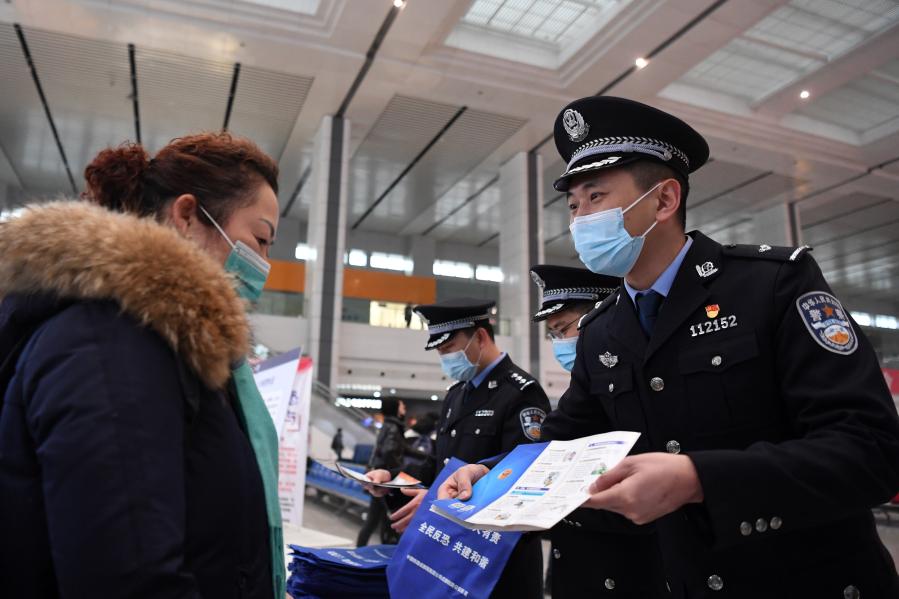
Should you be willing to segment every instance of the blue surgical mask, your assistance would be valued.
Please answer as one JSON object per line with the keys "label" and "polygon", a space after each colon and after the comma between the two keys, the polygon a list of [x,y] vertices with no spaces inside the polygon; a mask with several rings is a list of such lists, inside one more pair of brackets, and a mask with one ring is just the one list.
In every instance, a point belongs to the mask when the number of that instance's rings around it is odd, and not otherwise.
{"label": "blue surgical mask", "polygon": [[570,226],[575,248],[583,264],[594,273],[622,278],[629,273],[639,258],[646,235],[657,225],[658,221],[654,222],[642,235],[633,238],[624,227],[624,214],[661,185],[660,181],[625,209],[619,207],[575,218]]}
{"label": "blue surgical mask", "polygon": [[472,336],[465,348],[455,352],[440,355],[441,366],[444,373],[451,378],[460,381],[467,382],[472,380],[475,376],[477,372],[477,364],[470,361],[465,353],[475,336]]}
{"label": "blue surgical mask", "polygon": [[225,271],[234,275],[237,282],[237,291],[239,296],[251,302],[258,300],[264,288],[270,269],[270,264],[247,245],[241,241],[233,242],[219,225],[201,205],[200,210],[202,211],[232,248],[230,253],[224,265]]}
{"label": "blue surgical mask", "polygon": [[566,371],[571,372],[576,358],[576,353],[577,337],[560,339],[552,339],[553,351],[555,357],[559,363]]}

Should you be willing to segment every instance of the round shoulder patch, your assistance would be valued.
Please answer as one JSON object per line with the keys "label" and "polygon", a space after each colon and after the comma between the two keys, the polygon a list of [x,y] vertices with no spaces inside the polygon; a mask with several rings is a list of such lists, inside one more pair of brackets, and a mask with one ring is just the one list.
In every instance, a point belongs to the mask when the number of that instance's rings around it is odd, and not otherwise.
{"label": "round shoulder patch", "polygon": [[831,352],[844,355],[851,355],[858,348],[858,339],[850,321],[849,316],[840,303],[832,294],[821,291],[815,291],[804,294],[797,299],[796,304],[801,317],[813,339],[820,345]]}
{"label": "round shoulder patch", "polygon": [[541,436],[542,424],[546,417],[546,413],[542,410],[534,407],[524,409],[519,413],[520,421],[524,435],[529,439],[533,441],[539,441]]}

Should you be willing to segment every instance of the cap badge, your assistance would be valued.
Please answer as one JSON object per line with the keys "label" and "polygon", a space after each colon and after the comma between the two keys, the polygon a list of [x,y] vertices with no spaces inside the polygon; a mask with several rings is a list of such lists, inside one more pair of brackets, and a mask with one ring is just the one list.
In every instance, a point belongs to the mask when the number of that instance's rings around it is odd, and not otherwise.
{"label": "cap badge", "polygon": [[696,265],[695,267],[698,274],[701,278],[706,278],[718,272],[718,268],[714,266],[712,262],[708,261],[700,265]]}
{"label": "cap badge", "polygon": [[771,250],[773,248],[769,245],[767,244],[763,244],[759,246],[758,252],[760,253],[764,253]]}
{"label": "cap badge", "polygon": [[605,366],[610,369],[617,365],[618,361],[618,355],[613,355],[608,351],[603,354],[599,356],[599,361]]}
{"label": "cap badge", "polygon": [[571,109],[567,109],[564,113],[562,118],[564,129],[572,142],[579,142],[586,138],[589,132],[589,125],[585,123],[583,116],[578,111]]}
{"label": "cap badge", "polygon": [[531,277],[534,282],[539,288],[544,289],[545,287],[545,282],[533,269],[530,273]]}

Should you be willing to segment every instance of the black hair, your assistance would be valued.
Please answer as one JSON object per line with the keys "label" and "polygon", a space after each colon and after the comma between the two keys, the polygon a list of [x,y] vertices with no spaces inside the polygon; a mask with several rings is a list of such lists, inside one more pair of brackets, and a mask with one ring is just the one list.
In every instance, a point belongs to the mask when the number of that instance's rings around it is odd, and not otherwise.
{"label": "black hair", "polygon": [[495,333],[494,329],[492,325],[489,321],[484,321],[476,324],[476,326],[463,329],[461,329],[457,332],[465,332],[470,336],[474,336],[479,328],[485,330],[489,336],[491,340],[495,342]]}
{"label": "black hair", "polygon": [[655,184],[663,180],[672,178],[677,180],[681,187],[680,205],[676,216],[682,227],[686,227],[686,204],[689,191],[689,184],[687,178],[668,166],[659,162],[642,159],[622,166],[621,169],[630,173],[638,187],[647,192]]}

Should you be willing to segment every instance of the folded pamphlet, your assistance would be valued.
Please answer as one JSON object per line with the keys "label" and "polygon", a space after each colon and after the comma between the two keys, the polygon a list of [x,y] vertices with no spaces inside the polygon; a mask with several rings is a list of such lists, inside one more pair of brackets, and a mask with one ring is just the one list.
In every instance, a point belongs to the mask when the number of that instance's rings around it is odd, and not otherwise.
{"label": "folded pamphlet", "polygon": [[554,441],[546,443],[519,445],[473,486],[471,499],[464,501],[453,499],[438,500],[432,503],[431,510],[467,528],[496,531],[536,531],[549,529],[585,502],[590,496],[588,489],[592,482],[619,463],[629,453],[639,436],[637,432],[617,431],[566,441]]}

